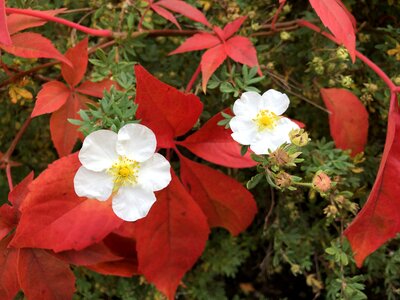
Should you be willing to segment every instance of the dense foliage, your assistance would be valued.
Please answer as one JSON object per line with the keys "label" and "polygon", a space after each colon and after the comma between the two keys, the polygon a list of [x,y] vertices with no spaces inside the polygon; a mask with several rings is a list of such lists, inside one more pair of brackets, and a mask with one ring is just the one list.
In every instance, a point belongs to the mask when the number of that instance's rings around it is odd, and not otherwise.
{"label": "dense foliage", "polygon": [[[400,295],[400,259],[399,240],[395,238],[381,246],[400,231],[399,192],[399,116],[396,93],[400,84],[400,5],[395,1],[342,1],[356,20],[355,41],[347,33],[354,20],[336,7],[340,1],[277,1],[273,0],[239,1],[192,0],[177,4],[173,1],[29,1],[7,0],[7,8],[34,9],[91,28],[110,30],[113,34],[85,33],[60,22],[18,19],[18,12],[9,11],[8,29],[15,48],[1,39],[0,104],[0,203],[5,203],[0,209],[0,264],[5,270],[18,260],[19,286],[12,286],[10,278],[17,274],[0,270],[0,298],[5,299],[21,288],[29,299],[41,299],[42,295],[32,292],[34,283],[47,292],[45,299],[69,299],[75,282],[74,299],[204,299],[397,299]],[[79,163],[75,152],[81,148],[83,137],[101,128],[117,131],[127,123],[143,123],[155,132],[160,150],[173,166],[171,186],[158,194],[157,204],[143,220],[128,224],[114,216],[108,204],[79,198],[74,193],[72,182]],[[229,126],[233,103],[246,91],[264,92],[272,88],[288,94],[291,104],[285,115],[305,126],[288,144],[269,155],[254,155],[231,139]],[[30,39],[42,45],[45,56],[26,50]],[[163,249],[165,232],[175,239]],[[23,50],[17,49],[16,35],[29,34],[20,41]],[[60,274],[67,274],[68,285],[57,283]],[[45,275],[51,283],[46,288],[38,278]],[[342,17],[338,23],[330,15],[336,12]],[[42,40],[45,36],[55,46],[54,50]],[[364,205],[363,213],[349,226]],[[12,191],[12,182],[19,183]]]}

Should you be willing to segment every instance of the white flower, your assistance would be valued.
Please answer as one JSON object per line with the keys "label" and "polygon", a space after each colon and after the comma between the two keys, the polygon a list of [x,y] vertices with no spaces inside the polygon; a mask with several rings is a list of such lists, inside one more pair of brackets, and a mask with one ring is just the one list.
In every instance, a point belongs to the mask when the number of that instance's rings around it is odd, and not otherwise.
{"label": "white flower", "polygon": [[299,129],[299,126],[288,118],[281,116],[289,106],[289,98],[284,94],[272,89],[261,95],[255,92],[246,92],[242,94],[240,99],[236,100],[233,107],[233,111],[235,115],[230,122],[230,127],[233,132],[231,136],[234,140],[243,145],[250,145],[250,149],[257,154],[267,154],[268,150],[274,151],[285,142],[290,142],[289,133],[292,129]]}
{"label": "white flower", "polygon": [[99,130],[92,133],[87,136],[79,153],[79,159],[82,165],[77,172],[74,179],[74,186],[76,194],[81,197],[94,198],[104,202],[113,194],[112,205],[113,210],[117,216],[126,221],[133,221],[145,217],[156,200],[154,192],[165,188],[171,180],[170,164],[162,155],[155,153],[156,147],[156,138],[153,132],[145,126],[138,124],[128,124],[121,128],[118,133],[108,130]]}

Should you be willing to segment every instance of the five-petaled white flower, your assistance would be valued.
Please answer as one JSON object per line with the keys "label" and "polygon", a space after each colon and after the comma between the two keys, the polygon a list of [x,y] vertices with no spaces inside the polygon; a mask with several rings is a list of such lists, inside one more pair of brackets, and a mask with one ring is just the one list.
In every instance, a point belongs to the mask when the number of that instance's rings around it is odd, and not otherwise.
{"label": "five-petaled white flower", "polygon": [[92,133],[87,136],[79,153],[79,159],[82,165],[77,172],[74,179],[74,185],[76,194],[81,197],[87,197],[105,201],[112,195],[112,208],[116,215],[125,221],[133,221],[145,217],[156,200],[154,192],[165,188],[171,180],[170,164],[162,155],[155,153],[156,147],[156,138],[153,132],[144,125],[136,124],[129,124],[122,127],[118,133],[108,130],[99,130]]}
{"label": "five-petaled white flower", "polygon": [[286,94],[281,93],[275,90],[271,89],[261,95],[255,92],[246,92],[242,94],[240,99],[236,100],[233,107],[233,111],[235,115],[230,122],[230,127],[233,131],[232,138],[239,143],[243,145],[250,145],[250,149],[257,154],[267,154],[269,150],[274,151],[285,142],[290,142],[289,133],[292,129],[297,129],[300,127],[288,118],[281,116],[289,106],[290,101]]}

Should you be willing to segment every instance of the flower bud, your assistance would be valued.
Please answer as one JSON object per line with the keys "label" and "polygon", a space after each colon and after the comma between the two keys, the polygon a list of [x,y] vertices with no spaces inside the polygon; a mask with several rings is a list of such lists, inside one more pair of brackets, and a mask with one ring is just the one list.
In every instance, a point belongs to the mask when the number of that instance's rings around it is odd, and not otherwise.
{"label": "flower bud", "polygon": [[289,161],[290,163],[291,159],[289,155],[286,151],[281,148],[278,148],[278,149],[271,153],[270,155],[270,159],[272,164],[278,166],[285,166]]}
{"label": "flower bud", "polygon": [[318,171],[315,175],[312,181],[313,187],[320,192],[328,192],[331,187],[331,180],[328,175],[321,171]]}
{"label": "flower bud", "polygon": [[343,76],[341,79],[341,84],[343,87],[350,88],[353,83],[353,78],[352,80],[351,76]]}
{"label": "flower bud", "polygon": [[343,48],[344,47],[339,47],[336,52],[337,57],[342,60],[347,60],[349,55],[347,49]]}
{"label": "flower bud", "polygon": [[280,36],[281,40],[285,41],[290,39],[291,38],[291,34],[290,33],[286,31],[282,31],[280,34]]}
{"label": "flower bud", "polygon": [[283,171],[280,171],[276,176],[275,180],[275,184],[279,187],[283,188],[287,188],[287,187],[291,186],[292,182],[292,176],[289,174]]}
{"label": "flower bud", "polygon": [[302,147],[308,144],[309,140],[308,133],[303,129],[294,129],[289,132],[289,136],[291,143],[297,146]]}
{"label": "flower bud", "polygon": [[337,215],[338,211],[338,210],[336,206],[331,204],[324,208],[323,213],[324,211],[324,215],[325,213],[327,217],[335,217]]}

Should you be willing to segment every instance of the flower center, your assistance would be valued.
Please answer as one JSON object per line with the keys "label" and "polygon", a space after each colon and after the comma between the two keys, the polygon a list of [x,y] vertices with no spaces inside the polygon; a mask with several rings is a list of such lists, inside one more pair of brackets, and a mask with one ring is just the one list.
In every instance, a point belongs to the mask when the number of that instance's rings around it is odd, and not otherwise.
{"label": "flower center", "polygon": [[269,129],[269,130],[273,129],[276,125],[277,122],[280,118],[280,116],[277,116],[275,113],[268,110],[260,110],[257,115],[253,120],[257,125],[259,131],[264,131],[265,129]]}
{"label": "flower center", "polygon": [[139,162],[129,159],[124,156],[119,156],[118,161],[113,164],[107,171],[114,179],[114,190],[117,190],[120,186],[133,185],[137,183],[138,174],[140,167]]}

